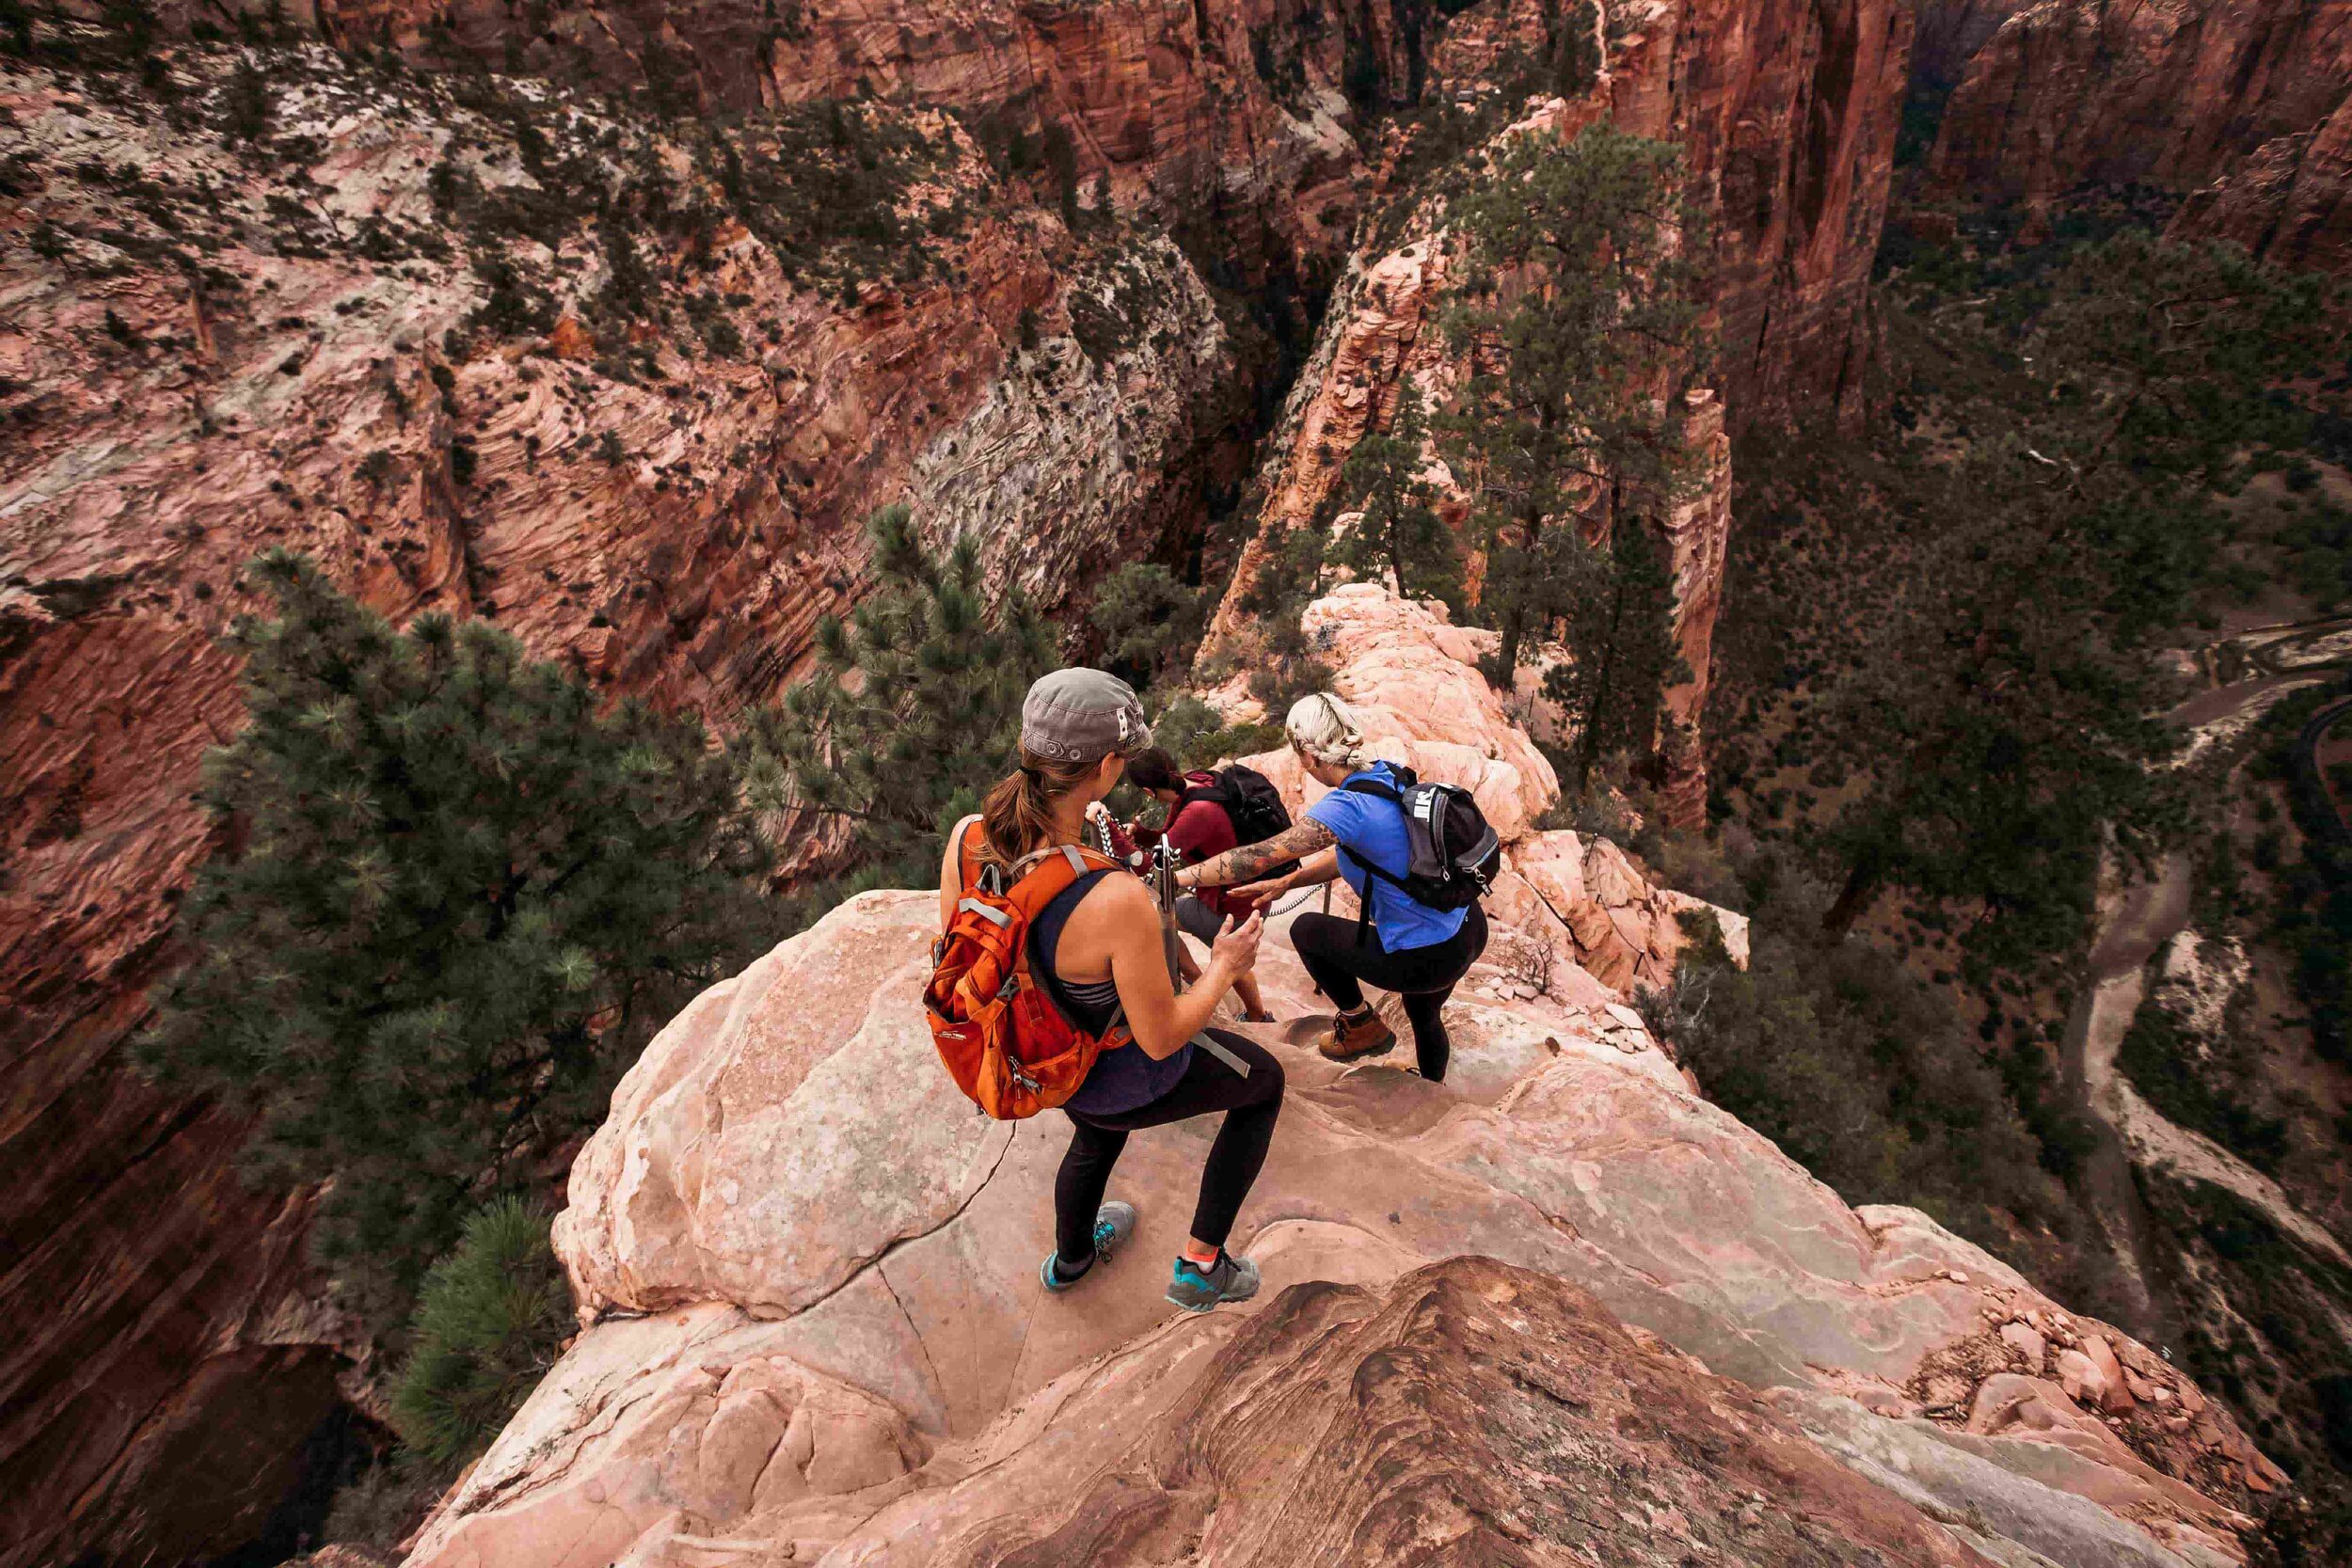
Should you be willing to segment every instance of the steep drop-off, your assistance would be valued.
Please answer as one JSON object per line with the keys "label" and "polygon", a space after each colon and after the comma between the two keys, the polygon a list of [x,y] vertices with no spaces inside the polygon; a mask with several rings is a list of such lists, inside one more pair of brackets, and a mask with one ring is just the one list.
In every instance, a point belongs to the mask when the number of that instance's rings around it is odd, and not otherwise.
{"label": "steep drop-off", "polygon": [[[1694,1089],[1624,998],[1575,958],[1588,931],[1613,930],[1638,975],[1671,960],[1683,913],[1709,907],[1648,888],[1611,845],[1532,826],[1559,786],[1473,668],[1494,641],[1356,584],[1309,609],[1331,636],[1337,683],[1365,705],[1369,750],[1476,791],[1508,840],[1491,945],[1453,1003],[1454,1069],[1437,1085],[1382,1061],[1342,1069],[1303,1048],[1317,1006],[1278,920],[1259,965],[1279,1024],[1255,1028],[1289,1082],[1279,1130],[1233,1240],[1266,1271],[1257,1304],[1190,1318],[1160,1298],[1211,1128],[1197,1120],[1136,1134],[1112,1182],[1143,1216],[1130,1245],[1073,1293],[1050,1296],[1036,1280],[1066,1128],[1054,1117],[1008,1125],[971,1116],[937,1066],[916,997],[937,907],[931,890],[864,894],[695,1002],[646,1050],[578,1163],[555,1233],[584,1331],[416,1544],[409,1568],[679,1568],[709,1559],[763,1563],[1402,1562],[2062,1563],[2067,1568],[2218,1568],[2243,1561],[2247,1510],[2282,1479],[2201,1390],[2151,1349],[2047,1300],[2003,1264],[1907,1208],[1852,1208]],[[1290,775],[1294,810],[1320,788]]]}
{"label": "steep drop-off", "polygon": [[[18,1562],[61,1538],[197,1555],[235,1545],[275,1499],[248,1495],[215,1531],[188,1510],[133,1501],[151,1450],[195,1424],[232,1425],[242,1380],[218,1370],[269,1343],[343,1347],[302,1305],[300,1204],[242,1190],[229,1164],[239,1132],[212,1111],[164,1103],[119,1069],[115,1051],[161,964],[173,902],[210,844],[192,795],[201,753],[242,721],[232,666],[214,639],[245,603],[235,574],[264,545],[299,547],[393,616],[435,605],[491,617],[597,682],[726,715],[787,679],[821,615],[858,593],[866,510],[916,489],[935,531],[977,533],[993,567],[1057,600],[1082,560],[1151,547],[1186,515],[1248,405],[1234,395],[1232,340],[1198,276],[1172,245],[1089,214],[1080,235],[994,178],[972,144],[938,115],[877,109],[776,121],[776,133],[882,148],[882,173],[859,195],[905,208],[907,253],[876,260],[789,184],[732,197],[709,172],[710,150],[525,87],[486,92],[373,73],[317,49],[267,55],[268,132],[238,135],[225,55],[178,55],[168,111],[96,75],[79,87],[9,66],[0,79],[10,145],[0,370],[9,437],[0,469],[0,767],[8,878],[0,894],[0,994],[6,994],[9,1264],[0,1297],[22,1330],[0,1367],[0,1474]],[[629,190],[635,232],[613,240],[548,190]],[[976,464],[1021,452],[1017,472],[976,483]]]}
{"label": "steep drop-off", "polygon": [[[1708,248],[1710,357],[1686,390],[1690,495],[1672,508],[1661,532],[1675,585],[1674,635],[1689,676],[1667,690],[1661,710],[1665,802],[1678,823],[1698,821],[1708,794],[1702,729],[1730,519],[1729,430],[1763,418],[1859,418],[1868,344],[1867,285],[1887,200],[1913,19],[1908,8],[1867,3],[1834,8],[1732,7],[1700,2],[1609,11],[1598,19],[1596,71],[1565,97],[1539,97],[1496,134],[1546,125],[1569,135],[1597,120],[1685,148],[1687,179],[1713,223]],[[1454,242],[1446,232],[1452,165],[1394,179],[1384,194],[1394,219],[1376,226],[1339,285],[1327,322],[1271,441],[1256,492],[1259,509],[1212,633],[1228,636],[1242,624],[1241,598],[1259,567],[1289,530],[1321,521],[1355,444],[1390,419],[1407,381],[1429,402],[1441,403],[1460,374],[1439,327]],[[1547,36],[1549,13],[1532,0],[1468,12],[1431,53],[1437,91],[1469,103]],[[1392,168],[1412,169],[1410,141]]]}
{"label": "steep drop-off", "polygon": [[[789,678],[818,617],[861,591],[865,512],[907,498],[935,533],[978,532],[993,566],[1056,602],[1107,559],[1168,549],[1199,530],[1205,494],[1234,484],[1280,361],[1257,326],[1300,331],[1381,186],[1383,114],[1436,87],[1444,40],[1458,36],[1442,91],[1490,91],[1532,10],[1496,17],[1492,2],[1446,23],[1416,7],[828,8],[666,4],[575,9],[294,6],[286,18],[339,48],[207,44],[233,11],[158,6],[166,29],[125,54],[103,30],[81,34],[86,60],[0,58],[0,975],[9,1254],[0,1305],[24,1329],[0,1362],[0,1560],[204,1556],[249,1540],[298,1479],[300,1450],[370,1375],[303,1264],[301,1201],[245,1189],[231,1167],[241,1130],[215,1111],[162,1101],[120,1067],[119,1045],[167,964],[171,907],[213,843],[191,799],[201,753],[241,721],[219,630],[245,607],[236,570],[266,544],[297,546],[389,614],[437,606],[491,617],[608,687],[727,714]],[[1734,420],[1850,394],[1860,298],[1882,207],[1906,12],[1877,0],[1818,7],[1723,0],[1610,13],[1596,24],[1622,44],[1613,107],[1640,129],[1685,139],[1720,203],[1725,402]],[[248,1458],[199,1475],[175,1460],[194,1434],[235,1427]],[[626,103],[569,95],[530,76],[629,92]],[[875,181],[841,170],[853,145],[880,149]]]}

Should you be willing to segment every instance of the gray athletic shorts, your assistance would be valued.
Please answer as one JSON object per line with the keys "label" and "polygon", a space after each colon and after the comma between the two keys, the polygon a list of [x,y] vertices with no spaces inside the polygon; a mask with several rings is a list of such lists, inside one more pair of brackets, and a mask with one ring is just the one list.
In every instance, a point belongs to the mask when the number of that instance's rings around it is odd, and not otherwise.
{"label": "gray athletic shorts", "polygon": [[1176,921],[1181,930],[1205,944],[1213,943],[1224,919],[1195,895],[1188,893],[1179,896],[1174,909]]}

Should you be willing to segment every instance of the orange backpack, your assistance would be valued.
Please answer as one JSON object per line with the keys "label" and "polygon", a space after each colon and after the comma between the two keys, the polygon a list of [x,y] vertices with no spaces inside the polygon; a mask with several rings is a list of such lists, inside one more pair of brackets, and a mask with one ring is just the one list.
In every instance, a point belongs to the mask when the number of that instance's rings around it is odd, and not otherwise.
{"label": "orange backpack", "polygon": [[937,1051],[956,1085],[984,1112],[999,1119],[1022,1119],[1065,1103],[1085,1081],[1101,1051],[1125,1044],[1130,1037],[1122,1021],[1100,1037],[1079,1030],[1030,968],[1026,942],[1031,921],[1087,871],[1118,868],[1116,863],[1093,851],[1065,845],[1027,858],[1006,887],[995,866],[983,868],[973,841],[975,822],[965,830],[958,853],[962,892],[947,932],[934,943],[934,971],[923,998]]}

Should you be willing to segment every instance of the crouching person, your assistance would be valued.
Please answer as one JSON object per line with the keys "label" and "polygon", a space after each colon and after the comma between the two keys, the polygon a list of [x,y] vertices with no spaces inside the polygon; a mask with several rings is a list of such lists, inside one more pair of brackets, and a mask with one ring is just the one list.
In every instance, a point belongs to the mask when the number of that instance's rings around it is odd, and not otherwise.
{"label": "crouching person", "polygon": [[[1109,1178],[1131,1132],[1200,1116],[1223,1114],[1202,1172],[1188,1241],[1172,1266],[1168,1300],[1193,1312],[1249,1297],[1258,1290],[1258,1268],[1225,1249],[1236,1215],[1263,1165],[1284,1095],[1282,1068],[1263,1049],[1238,1034],[1205,1027],[1218,1004],[1253,965],[1263,924],[1260,916],[1221,924],[1198,985],[1178,996],[1167,967],[1158,906],[1142,882],[1101,861],[1076,877],[1030,920],[1025,942],[1029,972],[1071,1022],[1090,1036],[1109,1036],[1123,1020],[1127,1037],[1102,1050],[1074,1093],[1061,1106],[1074,1131],[1056,1181],[1056,1244],[1040,1268],[1045,1290],[1066,1291],[1108,1259],[1136,1228],[1136,1212],[1129,1203],[1104,1201]],[[1139,703],[1125,683],[1094,670],[1064,670],[1036,682],[1025,702],[1019,768],[993,787],[980,815],[958,824],[950,838],[941,878],[942,925],[953,925],[960,904],[987,866],[1014,877],[1039,857],[1080,846],[1090,809],[1117,785],[1128,763],[1151,739]]]}
{"label": "crouching person", "polygon": [[[1357,921],[1314,912],[1297,916],[1291,928],[1292,944],[1317,987],[1341,1009],[1335,1027],[1317,1046],[1327,1060],[1346,1061],[1387,1053],[1396,1037],[1363,996],[1363,984],[1400,994],[1414,1035],[1420,1075],[1442,1081],[1451,1056],[1442,1006],[1487,944],[1487,925],[1477,902],[1442,910],[1419,902],[1407,889],[1411,849],[1403,799],[1411,778],[1400,779],[1390,764],[1363,758],[1364,733],[1355,712],[1336,697],[1318,692],[1297,702],[1286,716],[1286,735],[1305,771],[1330,788],[1292,830],[1259,844],[1244,846],[1176,874],[1184,887],[1237,886],[1233,895],[1260,907],[1292,888],[1344,879],[1366,912]],[[1260,880],[1269,869],[1295,859],[1297,869]]]}
{"label": "crouching person", "polygon": [[[1236,820],[1239,793],[1230,783],[1237,771],[1260,779],[1247,769],[1228,768],[1221,775],[1205,771],[1183,772],[1167,751],[1153,746],[1138,754],[1128,767],[1127,781],[1162,804],[1168,817],[1160,837],[1180,854],[1184,863],[1203,862],[1241,843],[1270,835],[1245,832],[1245,825]],[[1233,902],[1216,890],[1186,894],[1177,901],[1174,913],[1180,928],[1204,944],[1212,942],[1228,916],[1240,923],[1253,912],[1249,904]],[[1248,1022],[1271,1022],[1253,974],[1244,974],[1234,986]],[[1183,958],[1187,981],[1197,977],[1188,954]],[[1290,826],[1286,815],[1272,830],[1278,832]]]}

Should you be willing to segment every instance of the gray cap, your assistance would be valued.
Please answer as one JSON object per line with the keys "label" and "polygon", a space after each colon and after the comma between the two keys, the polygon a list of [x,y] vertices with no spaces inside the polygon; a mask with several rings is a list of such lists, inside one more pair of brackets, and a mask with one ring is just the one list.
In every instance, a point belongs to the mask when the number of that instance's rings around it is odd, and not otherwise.
{"label": "gray cap", "polygon": [[1031,685],[1024,703],[1021,746],[1036,756],[1069,762],[1092,761],[1113,752],[1129,757],[1150,746],[1152,737],[1143,708],[1132,687],[1104,671],[1073,667],[1049,673]]}

